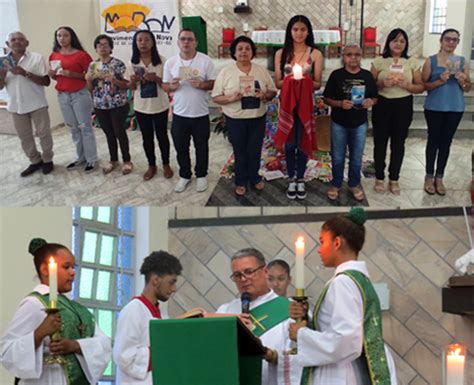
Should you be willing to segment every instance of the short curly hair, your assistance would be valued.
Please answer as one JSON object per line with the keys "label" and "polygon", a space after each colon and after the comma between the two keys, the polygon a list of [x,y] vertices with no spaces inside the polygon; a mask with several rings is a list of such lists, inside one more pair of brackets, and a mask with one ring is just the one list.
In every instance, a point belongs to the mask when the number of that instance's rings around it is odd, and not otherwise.
{"label": "short curly hair", "polygon": [[234,39],[229,48],[230,54],[233,59],[236,60],[235,54],[237,45],[242,42],[247,43],[251,46],[252,54],[252,60],[256,55],[256,53],[257,49],[255,44],[252,39],[246,36],[242,35]]}
{"label": "short curly hair", "polygon": [[145,258],[142,265],[140,269],[141,274],[145,275],[145,282],[148,282],[152,273],[153,273],[161,277],[167,275],[180,275],[182,270],[182,266],[178,258],[165,251],[161,250],[152,252],[149,256]]}

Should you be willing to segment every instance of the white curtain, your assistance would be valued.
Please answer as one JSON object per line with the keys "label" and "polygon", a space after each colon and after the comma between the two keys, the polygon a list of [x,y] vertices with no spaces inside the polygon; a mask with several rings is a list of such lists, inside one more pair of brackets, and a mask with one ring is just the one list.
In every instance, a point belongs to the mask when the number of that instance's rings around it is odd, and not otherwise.
{"label": "white curtain", "polygon": [[[6,41],[8,33],[19,29],[19,21],[17,11],[16,0],[0,0],[0,56],[4,56],[4,51],[6,47],[5,41]],[[7,96],[5,89],[0,90],[0,100],[6,100]]]}

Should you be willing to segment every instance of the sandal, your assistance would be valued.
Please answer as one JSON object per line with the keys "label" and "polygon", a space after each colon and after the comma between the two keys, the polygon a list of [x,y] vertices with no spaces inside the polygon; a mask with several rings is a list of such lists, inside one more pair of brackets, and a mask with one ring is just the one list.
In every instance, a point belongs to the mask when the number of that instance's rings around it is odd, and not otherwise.
{"label": "sandal", "polygon": [[264,189],[265,185],[263,181],[261,179],[261,181],[255,184],[254,187],[257,191],[262,191]]}
{"label": "sandal", "polygon": [[436,192],[438,195],[442,196],[446,195],[446,189],[443,183],[442,178],[435,178],[434,184]]}
{"label": "sandal", "polygon": [[245,186],[236,186],[234,190],[235,194],[240,197],[245,195],[247,190]]}
{"label": "sandal", "polygon": [[110,161],[112,162],[107,163],[102,169],[102,170],[104,174],[108,174],[114,170],[118,163],[119,162]]}
{"label": "sandal", "polygon": [[339,188],[332,186],[332,188],[331,186],[327,192],[327,198],[333,201],[337,199],[339,194]]}
{"label": "sandal", "polygon": [[398,181],[389,180],[389,189],[392,194],[396,195],[400,195],[401,189],[399,184]]}
{"label": "sandal", "polygon": [[425,193],[426,191],[429,195],[433,195],[437,192],[436,191],[434,183],[434,179],[431,177],[425,177],[424,187]]}
{"label": "sandal", "polygon": [[352,194],[355,200],[361,202],[359,201],[363,201],[365,197],[365,195],[362,189],[358,187],[349,187],[349,190]]}
{"label": "sandal", "polygon": [[122,167],[122,174],[125,175],[130,174],[132,172],[133,168],[133,163],[131,162],[125,162]]}
{"label": "sandal", "polygon": [[382,180],[376,179],[374,186],[374,191],[378,193],[384,193],[385,191],[385,189],[384,180]]}

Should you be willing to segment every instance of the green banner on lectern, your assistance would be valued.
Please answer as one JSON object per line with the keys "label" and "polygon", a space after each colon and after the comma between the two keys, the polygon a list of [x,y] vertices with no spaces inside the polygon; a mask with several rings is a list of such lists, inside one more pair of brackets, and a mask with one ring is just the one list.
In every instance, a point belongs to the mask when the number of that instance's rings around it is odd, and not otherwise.
{"label": "green banner on lectern", "polygon": [[260,343],[244,325],[235,317],[225,317],[223,318],[199,318],[172,320],[150,320],[150,329],[153,385],[261,385],[261,366],[264,349]]}

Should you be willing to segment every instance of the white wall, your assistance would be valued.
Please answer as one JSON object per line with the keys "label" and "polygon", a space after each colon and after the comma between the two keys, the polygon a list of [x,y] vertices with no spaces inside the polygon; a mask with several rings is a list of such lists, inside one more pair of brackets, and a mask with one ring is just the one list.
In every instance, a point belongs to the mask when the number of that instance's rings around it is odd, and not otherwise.
{"label": "white wall", "polygon": [[[474,26],[474,0],[448,0],[446,27],[457,29],[461,35],[461,40],[456,53],[470,59],[472,42],[472,33]],[[439,41],[440,35],[436,34],[430,34],[429,31],[431,6],[432,0],[427,0],[423,47],[423,56],[427,57],[434,54],[439,51],[440,42]]]}
{"label": "white wall", "polygon": [[[18,304],[32,289],[38,283],[32,257],[27,250],[29,242],[32,238],[40,237],[52,242],[60,243],[72,248],[72,209],[68,207],[61,208],[0,208],[0,337],[4,332]],[[139,207],[137,211],[137,229],[136,250],[137,254],[135,270],[138,271],[144,258],[152,251],[161,249],[168,250],[168,211],[164,208],[157,208]],[[13,380],[0,364],[0,384],[12,384]],[[135,294],[141,293],[143,286],[143,278],[137,273]],[[163,306],[163,313],[167,315],[167,307]]]}

